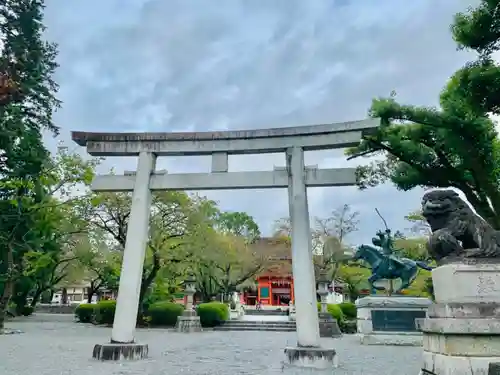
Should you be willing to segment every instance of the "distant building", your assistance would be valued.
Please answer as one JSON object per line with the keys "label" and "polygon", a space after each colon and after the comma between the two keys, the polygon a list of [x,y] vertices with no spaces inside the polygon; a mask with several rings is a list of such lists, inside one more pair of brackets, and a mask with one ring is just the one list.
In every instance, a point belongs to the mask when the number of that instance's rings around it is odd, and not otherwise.
{"label": "distant building", "polygon": [[[66,304],[75,304],[86,303],[88,299],[89,284],[82,282],[80,283],[68,284],[60,287],[52,296],[51,304],[64,304],[64,295],[66,292]],[[116,297],[115,292],[110,290],[105,289],[101,289],[98,293],[93,296],[92,302],[97,302],[98,299],[115,299]]]}
{"label": "distant building", "polygon": [[291,251],[288,239],[284,238],[259,238],[251,244],[251,250],[264,259],[266,259],[265,264],[265,268],[256,276],[254,280],[244,283],[240,288],[242,302],[249,306],[255,306],[259,300],[262,305],[273,306],[288,306],[289,302],[294,300],[292,268],[291,261]]}
{"label": "distant building", "polygon": [[[264,269],[256,276],[254,280],[250,280],[240,286],[241,302],[249,306],[255,306],[259,300],[263,306],[288,306],[290,302],[294,303],[294,282],[292,268],[292,259],[290,242],[288,238],[271,238],[259,238],[251,245],[254,252],[262,257],[267,259]],[[336,282],[334,287],[330,286],[330,295],[328,299],[330,303],[339,303],[349,298],[344,291],[344,284]]]}

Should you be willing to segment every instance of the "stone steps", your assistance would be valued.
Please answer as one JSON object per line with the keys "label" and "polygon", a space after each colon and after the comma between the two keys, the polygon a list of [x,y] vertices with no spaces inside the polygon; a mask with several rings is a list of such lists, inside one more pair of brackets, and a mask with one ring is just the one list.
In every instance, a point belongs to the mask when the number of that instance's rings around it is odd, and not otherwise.
{"label": "stone steps", "polygon": [[236,321],[232,320],[234,321],[229,321],[222,325],[215,328],[215,330],[222,331],[263,331],[286,332],[292,332],[296,331],[296,326],[295,322],[290,322],[282,321],[284,322],[266,321]]}
{"label": "stone steps", "polygon": [[277,316],[286,316],[287,314],[287,312],[286,311],[274,310],[260,310],[250,309],[246,309],[245,312],[246,315],[265,315],[270,316],[268,315]]}
{"label": "stone steps", "polygon": [[225,325],[214,328],[214,331],[251,331],[260,332],[264,331],[269,332],[295,332],[297,328],[293,327],[279,327],[259,326],[261,327],[249,326],[230,327],[228,326]]}
{"label": "stone steps", "polygon": [[244,320],[230,320],[225,323],[228,324],[273,324],[292,325],[296,325],[295,321],[281,320],[246,320],[242,319]]}

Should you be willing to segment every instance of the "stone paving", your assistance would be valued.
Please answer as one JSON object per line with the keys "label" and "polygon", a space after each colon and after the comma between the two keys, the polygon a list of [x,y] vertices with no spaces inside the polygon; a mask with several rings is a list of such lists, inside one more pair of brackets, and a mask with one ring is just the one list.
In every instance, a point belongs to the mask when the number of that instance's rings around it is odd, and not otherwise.
{"label": "stone paving", "polygon": [[[201,375],[227,375],[252,374],[259,375],[282,374],[298,375],[325,372],[292,368],[282,368],[284,346],[295,344],[295,333],[251,332],[208,332],[188,334],[180,334],[158,329],[138,330],[137,335],[138,340],[149,344],[150,359],[135,362],[105,363],[93,360],[91,355],[94,344],[109,341],[111,329],[69,322],[37,321],[19,321],[7,323],[7,327],[24,330],[23,334],[0,336],[0,366],[2,374],[31,375],[172,375],[180,374]],[[339,356],[339,367],[333,373],[340,375],[418,375],[421,362],[421,348],[409,347],[379,347],[359,345],[353,336],[346,335],[339,339],[326,339],[323,345],[335,347]]]}

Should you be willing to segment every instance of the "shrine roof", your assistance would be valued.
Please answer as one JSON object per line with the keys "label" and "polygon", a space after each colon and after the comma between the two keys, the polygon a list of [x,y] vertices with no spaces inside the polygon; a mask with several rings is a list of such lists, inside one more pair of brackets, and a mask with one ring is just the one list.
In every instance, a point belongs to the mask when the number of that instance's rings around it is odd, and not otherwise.
{"label": "shrine roof", "polygon": [[[259,256],[267,258],[266,263],[267,265],[263,271],[257,276],[264,277],[264,276],[271,277],[287,277],[292,276],[292,261],[291,244],[289,239],[285,237],[262,237],[254,241],[251,245],[253,251],[256,252]],[[314,258],[317,260],[322,257],[315,255]],[[315,269],[317,266],[318,262],[315,261]]]}

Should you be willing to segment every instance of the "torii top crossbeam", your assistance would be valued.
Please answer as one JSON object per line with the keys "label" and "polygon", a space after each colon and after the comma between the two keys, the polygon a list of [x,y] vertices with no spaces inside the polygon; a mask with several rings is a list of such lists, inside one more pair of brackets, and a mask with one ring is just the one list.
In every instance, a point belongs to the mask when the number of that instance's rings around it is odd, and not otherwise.
{"label": "torii top crossbeam", "polygon": [[211,132],[173,132],[151,133],[126,133],[72,132],[72,140],[82,146],[86,146],[89,154],[96,156],[137,156],[142,151],[152,152],[159,156],[208,155],[220,152],[230,154],[280,153],[291,147],[300,147],[306,151],[349,147],[357,145],[364,134],[372,132],[380,125],[380,119],[368,119],[366,120],[319,125],[265,129]]}

